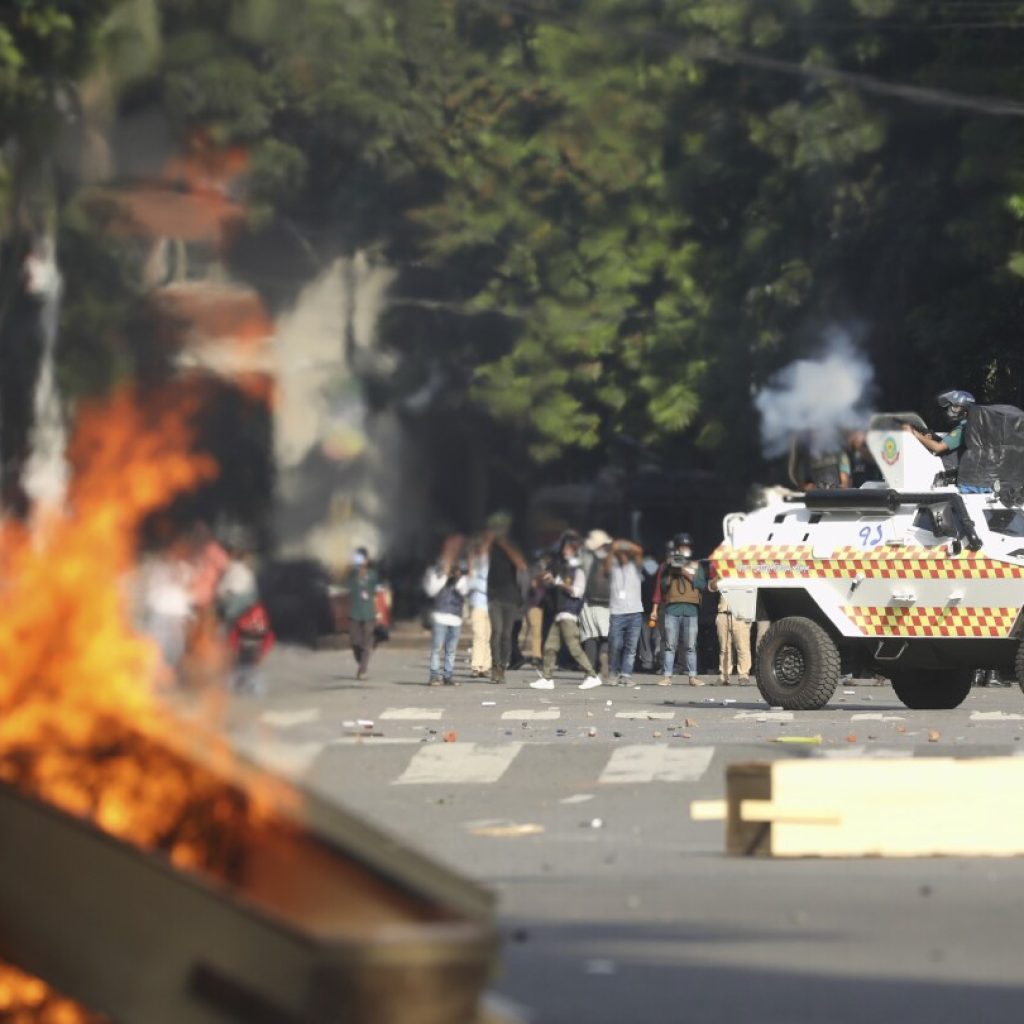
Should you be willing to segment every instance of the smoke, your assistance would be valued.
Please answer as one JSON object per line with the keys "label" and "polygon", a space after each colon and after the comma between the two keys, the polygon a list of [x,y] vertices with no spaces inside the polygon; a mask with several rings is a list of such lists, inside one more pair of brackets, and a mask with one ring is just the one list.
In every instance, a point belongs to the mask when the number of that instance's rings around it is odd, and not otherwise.
{"label": "smoke", "polygon": [[775,374],[754,399],[761,418],[762,444],[766,455],[773,457],[786,453],[794,433],[806,433],[813,439],[813,443],[824,447],[833,445],[843,431],[862,425],[868,419],[874,387],[874,372],[870,363],[857,346],[850,332],[841,328],[831,328],[826,333],[820,354],[813,358],[796,360]]}

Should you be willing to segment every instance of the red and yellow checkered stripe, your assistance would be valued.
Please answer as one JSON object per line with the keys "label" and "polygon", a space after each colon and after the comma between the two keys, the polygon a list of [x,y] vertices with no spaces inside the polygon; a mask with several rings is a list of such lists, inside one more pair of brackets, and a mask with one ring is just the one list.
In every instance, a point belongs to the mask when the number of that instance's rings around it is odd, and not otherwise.
{"label": "red and yellow checkered stripe", "polygon": [[865,637],[974,637],[1001,638],[1010,636],[1020,609],[1008,608],[849,606],[841,609]]}
{"label": "red and yellow checkered stripe", "polygon": [[815,558],[810,545],[769,545],[738,547],[720,546],[712,556],[715,572],[721,579],[849,579],[858,576],[865,579],[879,578],[918,579],[1024,579],[1024,567],[994,560],[976,552],[964,551],[957,555],[950,554],[945,547],[932,549],[883,546],[867,549],[844,547],[834,549],[828,558]]}

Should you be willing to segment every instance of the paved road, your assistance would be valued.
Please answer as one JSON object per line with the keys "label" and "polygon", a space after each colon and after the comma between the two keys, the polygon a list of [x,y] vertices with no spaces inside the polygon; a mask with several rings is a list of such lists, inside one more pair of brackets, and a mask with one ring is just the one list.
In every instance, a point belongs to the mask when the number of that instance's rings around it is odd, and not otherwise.
{"label": "paved road", "polygon": [[[268,696],[232,702],[227,725],[235,743],[252,754],[498,891],[506,945],[497,990],[532,1020],[546,1024],[692,1022],[810,1022],[1019,1020],[1024,1003],[1018,949],[1024,936],[1024,861],[967,860],[787,862],[725,858],[721,824],[689,821],[690,800],[724,795],[724,768],[729,762],[785,756],[852,757],[1017,754],[1024,748],[1024,697],[1018,689],[979,689],[956,711],[912,712],[901,706],[888,686],[860,681],[844,685],[825,711],[792,715],[767,709],[754,687],[659,688],[645,675],[637,688],[575,689],[576,676],[563,675],[552,693],[530,690],[528,673],[512,673],[506,687],[468,681],[458,688],[427,688],[424,651],[379,651],[369,681],[356,683],[349,654],[279,650],[270,664]],[[820,746],[775,744],[784,735],[821,736]],[[479,833],[507,828],[525,834],[498,836]]]}

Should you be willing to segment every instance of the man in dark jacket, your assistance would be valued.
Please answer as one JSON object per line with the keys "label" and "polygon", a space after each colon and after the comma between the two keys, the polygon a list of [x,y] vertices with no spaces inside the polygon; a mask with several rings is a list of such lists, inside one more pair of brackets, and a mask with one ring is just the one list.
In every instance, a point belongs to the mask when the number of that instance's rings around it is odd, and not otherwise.
{"label": "man in dark jacket", "polygon": [[492,682],[502,684],[506,682],[506,671],[510,663],[512,651],[512,634],[516,621],[522,616],[523,596],[520,575],[526,572],[525,559],[507,537],[511,524],[511,517],[506,513],[499,512],[492,515],[487,522],[487,531],[482,538],[481,553],[488,558],[487,585],[488,611],[491,623]]}

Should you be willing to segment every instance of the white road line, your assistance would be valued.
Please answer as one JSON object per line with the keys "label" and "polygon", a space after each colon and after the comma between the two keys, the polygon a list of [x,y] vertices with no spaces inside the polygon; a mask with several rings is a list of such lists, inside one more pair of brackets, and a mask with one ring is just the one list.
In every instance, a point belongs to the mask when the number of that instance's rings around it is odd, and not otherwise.
{"label": "white road line", "polygon": [[560,719],[560,709],[556,708],[549,709],[539,709],[511,710],[501,713],[501,720],[556,720]]}
{"label": "white road line", "polygon": [[856,713],[851,715],[851,721],[905,721],[905,716],[892,715],[870,712],[872,713]]}
{"label": "white road line", "polygon": [[443,709],[405,707],[403,708],[388,708],[379,716],[379,720],[412,721],[432,721],[441,720],[443,713]]}
{"label": "white road line", "polygon": [[411,738],[360,736],[348,736],[335,739],[326,744],[330,747],[343,746],[360,746],[364,747],[390,745],[421,745],[423,741],[417,738]]}
{"label": "white road line", "polygon": [[624,746],[614,751],[599,779],[600,784],[667,782],[691,782],[699,780],[705,774],[714,754],[714,747],[670,747],[666,744]]}
{"label": "white road line", "polygon": [[521,743],[508,743],[492,746],[457,742],[425,746],[417,752],[395,784],[456,784],[473,783],[484,784],[498,782],[522,748]]}
{"label": "white road line", "polygon": [[325,747],[324,743],[309,743],[291,744],[264,737],[260,737],[248,742],[241,743],[238,748],[249,758],[264,768],[291,778],[299,778],[305,774]]}
{"label": "white road line", "polygon": [[260,717],[260,722],[274,727],[283,728],[314,722],[321,717],[321,709],[311,707],[302,709],[270,711],[264,712]]}
{"label": "white road line", "polygon": [[789,711],[764,711],[746,712],[747,711],[738,713],[733,716],[733,720],[745,720],[761,722],[788,722],[793,720],[794,716],[793,712]]}
{"label": "white road line", "polygon": [[621,711],[616,713],[615,717],[618,719],[643,720],[672,720],[675,716],[675,712],[669,711]]}
{"label": "white road line", "polygon": [[1010,713],[999,711],[987,712],[975,711],[970,714],[970,721],[1017,721],[1024,720],[1024,715],[1016,713]]}

